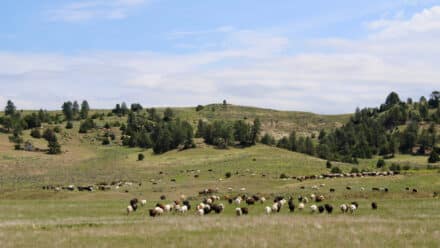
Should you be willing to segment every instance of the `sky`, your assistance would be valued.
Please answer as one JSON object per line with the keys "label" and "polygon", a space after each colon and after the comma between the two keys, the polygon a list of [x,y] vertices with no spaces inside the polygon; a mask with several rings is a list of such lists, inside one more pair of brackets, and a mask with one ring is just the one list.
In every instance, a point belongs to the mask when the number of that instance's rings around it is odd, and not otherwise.
{"label": "sky", "polygon": [[440,88],[440,0],[368,0],[363,1],[341,0],[310,0],[306,1],[286,0],[224,0],[220,1],[194,0],[2,0],[0,6],[0,104],[11,98],[20,109],[59,109],[64,101],[87,99],[92,108],[110,108],[123,101],[129,103],[138,102],[145,106],[194,106],[200,104],[220,103],[224,99],[233,104],[288,110],[307,111],[325,114],[350,113],[357,107],[374,107],[383,102],[389,92],[395,91],[404,99],[411,97],[416,99]]}

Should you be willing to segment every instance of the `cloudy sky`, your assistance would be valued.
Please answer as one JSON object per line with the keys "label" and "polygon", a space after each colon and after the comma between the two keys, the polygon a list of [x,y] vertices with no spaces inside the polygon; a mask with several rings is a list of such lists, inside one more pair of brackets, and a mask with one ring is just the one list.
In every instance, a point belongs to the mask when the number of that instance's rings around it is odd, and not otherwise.
{"label": "cloudy sky", "polygon": [[432,91],[440,88],[440,0],[369,0],[364,1],[342,0],[300,0],[225,0],[219,1],[187,0],[7,0],[0,2],[0,104],[10,98],[22,109],[39,108],[58,109],[64,100],[87,99],[92,107],[110,108],[120,101],[139,102],[146,106],[189,106],[219,102],[226,98],[230,103],[288,110],[297,110],[331,114],[351,112],[357,107],[378,106],[390,91],[396,91],[404,98],[426,96]]}

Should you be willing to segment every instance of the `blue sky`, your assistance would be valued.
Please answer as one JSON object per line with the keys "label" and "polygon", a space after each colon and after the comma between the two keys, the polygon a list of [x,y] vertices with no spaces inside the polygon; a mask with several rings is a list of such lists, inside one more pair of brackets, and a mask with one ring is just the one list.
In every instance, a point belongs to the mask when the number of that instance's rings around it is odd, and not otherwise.
{"label": "blue sky", "polygon": [[20,108],[40,108],[57,109],[63,101],[70,99],[88,99],[92,107],[109,108],[122,101],[139,102],[146,106],[188,106],[218,102],[227,99],[230,103],[290,110],[298,110],[326,113],[352,112],[357,106],[375,106],[381,103],[389,91],[396,90],[403,97],[419,97],[439,88],[440,73],[436,67],[440,60],[440,1],[421,0],[361,1],[288,1],[226,0],[222,1],[122,0],[23,0],[17,1],[5,0],[0,10],[0,103],[12,98]]}

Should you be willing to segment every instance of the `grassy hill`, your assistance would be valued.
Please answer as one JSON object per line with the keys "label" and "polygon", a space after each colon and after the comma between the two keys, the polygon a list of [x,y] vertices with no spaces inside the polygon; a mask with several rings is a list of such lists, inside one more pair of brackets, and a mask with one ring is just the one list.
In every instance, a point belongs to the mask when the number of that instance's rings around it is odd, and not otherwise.
{"label": "grassy hill", "polygon": [[[197,148],[181,151],[174,150],[161,155],[154,155],[151,150],[122,147],[116,142],[109,146],[102,146],[98,139],[103,130],[98,129],[86,134],[78,134],[79,122],[74,122],[74,129],[67,130],[60,123],[61,131],[58,135],[63,151],[61,155],[50,155],[40,152],[15,151],[8,139],[8,134],[0,133],[0,242],[2,247],[84,247],[143,247],[147,246],[182,247],[239,247],[333,246],[411,246],[438,247],[440,243],[437,237],[440,229],[439,199],[433,197],[433,192],[440,192],[439,169],[428,169],[425,156],[398,155],[387,162],[388,167],[391,163],[408,164],[410,168],[399,176],[308,180],[302,182],[295,179],[280,179],[281,173],[290,177],[319,174],[329,172],[325,160],[260,144],[249,148],[230,148],[224,150],[205,145],[201,140],[196,140]],[[264,131],[281,136],[293,130],[306,134],[336,127],[348,120],[348,115],[326,116],[307,113],[278,111],[236,106],[208,105],[198,112],[193,108],[174,108],[176,115],[195,124],[200,119],[226,119],[230,120],[259,117],[262,121]],[[206,188],[217,189],[220,196],[234,196],[240,194],[259,194],[268,198],[268,203],[249,206],[250,215],[239,218],[234,216],[235,206],[221,199],[226,208],[222,215],[196,216],[193,209],[186,215],[170,214],[155,219],[148,217],[148,209],[159,203],[170,203],[182,194],[188,196],[194,206],[204,198],[197,193]],[[313,193],[326,196],[325,202],[334,205],[336,209],[333,214],[310,214],[309,203],[305,210],[291,213],[285,207],[279,214],[264,216],[264,207],[271,204],[275,195],[294,196],[307,196]],[[110,191],[79,192],[43,190],[42,186],[92,185],[122,181],[127,183],[120,187],[112,186]],[[147,200],[147,206],[128,216],[124,213],[129,200],[134,197]],[[356,201],[361,205],[355,215],[343,214],[337,209],[339,204]],[[361,159],[355,168],[374,170],[378,157],[371,159]],[[46,148],[46,141],[31,138],[28,129],[23,136],[25,140],[31,140],[36,147]],[[97,122],[101,127],[107,122],[125,121],[124,117],[106,116]],[[355,166],[343,163],[332,163],[348,173]],[[388,187],[389,193],[371,191],[372,187]],[[373,200],[380,205],[376,212],[369,207]],[[139,153],[145,154],[144,161],[136,161]],[[113,130],[119,141],[120,131],[115,126]],[[109,110],[95,110],[91,112],[109,113]],[[225,176],[226,172],[232,173],[230,179]],[[162,195],[166,195],[166,200],[159,200]],[[316,189],[311,188],[317,185],[325,185]],[[411,193],[413,188],[417,189],[418,193]],[[335,193],[330,193],[329,188],[335,189]]]}

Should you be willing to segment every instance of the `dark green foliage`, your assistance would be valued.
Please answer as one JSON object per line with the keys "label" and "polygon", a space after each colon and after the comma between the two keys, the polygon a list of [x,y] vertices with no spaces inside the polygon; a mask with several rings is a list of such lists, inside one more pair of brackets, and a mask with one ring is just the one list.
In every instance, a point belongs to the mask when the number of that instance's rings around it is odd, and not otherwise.
{"label": "dark green foliage", "polygon": [[417,122],[411,122],[402,134],[400,139],[400,143],[399,150],[403,153],[410,153],[412,152],[412,148],[417,144],[418,134],[419,127]]}
{"label": "dark green foliage", "polygon": [[436,163],[440,161],[440,158],[438,154],[435,150],[433,150],[430,155],[428,159],[428,162],[431,163]]}
{"label": "dark green foliage", "polygon": [[440,105],[440,92],[438,91],[433,91],[430,96],[430,98],[428,102],[429,106],[432,108],[438,108]]}
{"label": "dark green foliage", "polygon": [[41,121],[38,115],[39,114],[33,113],[29,115],[26,115],[24,118],[24,122],[26,123],[24,128],[26,129],[30,129],[34,128],[41,127]]}
{"label": "dark green foliage", "polygon": [[386,164],[384,160],[385,159],[379,159],[376,164],[376,168],[384,168]]}
{"label": "dark green foliage", "polygon": [[331,169],[331,173],[342,173],[342,170],[338,167],[332,167]]}
{"label": "dark green foliage", "polygon": [[74,115],[73,106],[72,102],[68,101],[69,102],[64,102],[62,106],[62,111],[64,115],[66,120],[68,121],[72,121],[74,119]]}
{"label": "dark green foliage", "polygon": [[203,132],[203,136],[205,143],[217,146],[219,148],[225,148],[229,145],[233,144],[234,140],[233,131],[234,131],[233,127],[229,122],[216,120],[212,123],[206,124],[205,130]]}
{"label": "dark green foliage", "polygon": [[61,128],[59,126],[55,126],[53,129],[55,133],[60,133],[61,132]]}
{"label": "dark green foliage", "polygon": [[73,127],[73,123],[69,121],[68,121],[65,128],[68,129],[72,129]]}
{"label": "dark green foliage", "polygon": [[168,110],[164,118],[158,117],[155,109],[147,109],[148,116],[144,113],[129,112],[127,120],[127,125],[123,128],[125,136],[123,139],[123,145],[132,147],[153,148],[154,153],[161,154],[176,148],[186,149],[194,147],[193,136],[194,136],[192,127],[188,122],[177,119],[174,119],[173,115]]}
{"label": "dark green foliage", "polygon": [[137,103],[133,103],[132,105],[131,103],[131,111],[136,112],[141,111],[143,108],[141,104]]}
{"label": "dark green foliage", "polygon": [[102,145],[109,145],[110,143],[110,139],[108,137],[104,137],[102,140]]}
{"label": "dark green foliage", "polygon": [[267,145],[275,145],[276,143],[276,141],[274,137],[267,133],[261,138],[261,143]]}
{"label": "dark green foliage", "polygon": [[73,117],[74,119],[78,119],[80,116],[80,107],[77,101],[74,101],[72,107]]}
{"label": "dark green foliage", "polygon": [[351,171],[349,172],[352,173],[359,173],[359,169],[356,167],[352,167]]}
{"label": "dark green foliage", "polygon": [[326,168],[330,169],[332,166],[331,162],[328,160],[327,160],[326,164]]}
{"label": "dark green foliage", "polygon": [[40,139],[42,136],[40,130],[36,128],[37,129],[32,129],[31,134],[30,132],[31,137],[38,139]]}
{"label": "dark green foliage", "polygon": [[104,126],[104,128],[109,129],[111,128],[111,126],[107,121]]}
{"label": "dark green foliage", "polygon": [[199,104],[196,108],[197,113],[198,112],[204,109],[204,106],[200,105]]}
{"label": "dark green foliage", "polygon": [[140,153],[138,155],[138,161],[143,161],[145,157],[144,154]]}
{"label": "dark green foliage", "polygon": [[92,119],[86,119],[85,121],[81,122],[79,130],[79,133],[86,133],[90,130],[95,128],[96,126],[96,125]]}
{"label": "dark green foliage", "polygon": [[48,128],[49,129],[47,129],[43,132],[43,136],[42,136],[45,140],[49,141],[54,140],[56,139],[56,135],[54,131],[53,130]]}
{"label": "dark green foliage", "polygon": [[90,108],[90,107],[87,101],[85,100],[81,103],[80,118],[83,119],[87,119],[88,117],[89,112]]}
{"label": "dark green foliage", "polygon": [[122,104],[116,104],[115,109],[112,110],[112,114],[113,113],[120,117],[120,116],[124,116],[128,114],[129,112],[129,110],[125,102],[122,102]]}
{"label": "dark green foliage", "polygon": [[174,118],[174,113],[171,108],[166,108],[164,112],[164,115],[163,120],[166,122],[172,121]]}
{"label": "dark green foliage", "polygon": [[389,168],[391,171],[395,172],[399,172],[401,169],[400,165],[398,164],[393,163]]}
{"label": "dark green foliage", "polygon": [[53,154],[51,155],[60,154],[61,152],[61,146],[58,142],[56,137],[55,135],[53,139],[48,141],[48,145],[49,151],[48,149],[48,154]]}
{"label": "dark green foliage", "polygon": [[8,99],[7,104],[4,111],[5,112],[5,116],[9,116],[14,115],[16,111],[16,107],[12,101]]}

